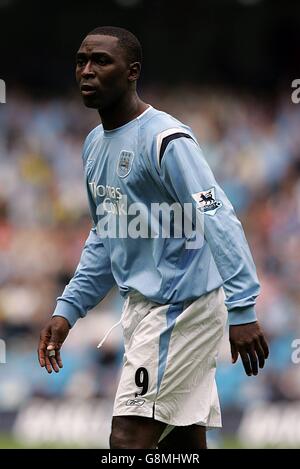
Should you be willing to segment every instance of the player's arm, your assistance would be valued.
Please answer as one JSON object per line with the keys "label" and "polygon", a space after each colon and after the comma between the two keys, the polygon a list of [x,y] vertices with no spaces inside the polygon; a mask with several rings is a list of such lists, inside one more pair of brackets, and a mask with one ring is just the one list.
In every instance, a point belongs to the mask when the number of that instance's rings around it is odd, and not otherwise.
{"label": "player's arm", "polygon": [[256,298],[259,293],[259,284],[254,263],[241,224],[237,218],[231,204],[223,191],[217,183],[198,145],[192,138],[181,136],[173,138],[169,136],[166,146],[162,140],[163,151],[157,153],[157,165],[162,180],[171,195],[182,204],[187,203],[194,203],[198,210],[204,210],[205,204],[207,209],[203,212],[203,227],[205,239],[208,243],[218,270],[222,278],[226,299],[225,303],[229,312],[230,338],[233,364],[240,354],[247,375],[258,374],[258,365],[262,368],[268,355],[268,347],[257,320],[254,307]]}
{"label": "player's arm", "polygon": [[38,352],[39,361],[41,366],[46,368],[49,373],[53,370],[57,372],[62,368],[62,363],[60,355],[60,349],[70,330],[79,318],[83,318],[89,310],[96,306],[106,295],[113,286],[115,282],[111,272],[110,261],[102,242],[96,232],[96,228],[92,228],[87,239],[82,252],[80,261],[73,277],[69,283],[65,288],[61,296],[57,298],[57,304],[52,317],[41,331]]}
{"label": "player's arm", "polygon": [[[38,358],[41,366],[46,368],[49,374],[53,370],[57,372],[62,368],[62,361],[60,355],[60,349],[69,332],[70,328],[73,327],[77,320],[85,316],[89,310],[96,306],[106,295],[115,283],[114,279],[111,272],[111,266],[110,259],[105,249],[102,241],[96,231],[97,218],[96,213],[96,206],[88,185],[86,174],[86,179],[88,198],[91,215],[94,225],[90,232],[83,249],[80,260],[73,277],[69,283],[65,288],[63,294],[57,298],[57,304],[52,317],[41,331],[38,349]],[[83,161],[85,172],[86,173],[86,164],[89,147],[92,143],[93,131],[86,140],[83,150]]]}

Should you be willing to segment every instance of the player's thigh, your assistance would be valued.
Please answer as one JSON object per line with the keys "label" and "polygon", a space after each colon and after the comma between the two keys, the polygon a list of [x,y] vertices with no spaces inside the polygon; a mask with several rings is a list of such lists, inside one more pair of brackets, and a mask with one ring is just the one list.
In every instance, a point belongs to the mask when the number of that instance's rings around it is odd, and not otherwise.
{"label": "player's thigh", "polygon": [[206,434],[206,427],[194,424],[189,426],[176,427],[159,443],[158,448],[164,450],[190,450],[207,449]]}
{"label": "player's thigh", "polygon": [[147,449],[156,448],[160,437],[166,427],[165,423],[150,418],[138,416],[114,416],[112,422],[112,429],[110,437],[110,449]]}

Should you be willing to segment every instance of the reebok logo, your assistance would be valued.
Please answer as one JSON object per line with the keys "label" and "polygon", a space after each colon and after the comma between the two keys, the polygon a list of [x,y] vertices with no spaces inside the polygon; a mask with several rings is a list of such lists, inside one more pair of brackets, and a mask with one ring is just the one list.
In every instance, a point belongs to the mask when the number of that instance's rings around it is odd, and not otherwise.
{"label": "reebok logo", "polygon": [[134,398],[136,399],[131,399],[127,400],[126,405],[127,406],[142,406],[145,402],[145,400],[140,398]]}

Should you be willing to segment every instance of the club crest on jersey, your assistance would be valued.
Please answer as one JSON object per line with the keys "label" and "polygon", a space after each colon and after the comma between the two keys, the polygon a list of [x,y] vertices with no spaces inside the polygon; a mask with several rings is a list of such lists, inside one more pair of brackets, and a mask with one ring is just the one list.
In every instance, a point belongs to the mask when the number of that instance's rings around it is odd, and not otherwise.
{"label": "club crest on jersey", "polygon": [[210,215],[214,215],[218,209],[222,206],[222,202],[220,201],[215,200],[215,188],[211,188],[211,189],[192,194],[193,199],[195,200],[201,212],[206,213]]}
{"label": "club crest on jersey", "polygon": [[132,168],[132,165],[134,157],[134,153],[132,151],[122,150],[121,152],[118,160],[117,171],[118,176],[122,178],[126,177],[130,172]]}

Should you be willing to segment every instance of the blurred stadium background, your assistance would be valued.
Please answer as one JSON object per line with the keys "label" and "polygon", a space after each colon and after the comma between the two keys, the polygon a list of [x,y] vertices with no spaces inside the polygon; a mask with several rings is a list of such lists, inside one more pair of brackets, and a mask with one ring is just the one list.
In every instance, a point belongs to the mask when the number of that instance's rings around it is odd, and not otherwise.
{"label": "blurred stadium background", "polygon": [[6,363],[0,363],[0,447],[107,447],[112,405],[122,358],[121,330],[115,330],[100,351],[95,348],[103,334],[119,318],[122,302],[116,290],[72,330],[63,350],[64,369],[61,373],[48,376],[38,365],[36,354],[39,332],[52,311],[57,297],[72,275],[90,226],[81,162],[81,148],[85,136],[98,120],[96,112],[83,108],[74,83],[74,54],[86,32],[99,25],[112,24],[130,29],[141,39],[145,58],[140,89],[143,98],[155,106],[176,116],[194,129],[210,164],[241,218],[255,259],[262,286],[257,311],[270,343],[271,355],[264,371],[256,378],[246,378],[240,364],[231,366],[228,339],[224,340],[217,376],[224,418],[224,429],[209,433],[210,446],[218,448],[255,447],[296,447],[300,445],[300,365],[292,362],[292,342],[300,336],[300,131],[300,107],[291,102],[291,82],[300,76],[300,5],[298,1],[244,0],[208,0],[180,2],[133,0],[107,0],[66,5],[54,0],[44,4],[30,1],[0,0],[0,39],[1,61],[0,76],[7,84],[7,103],[0,105],[0,334],[3,361],[6,344]]}

